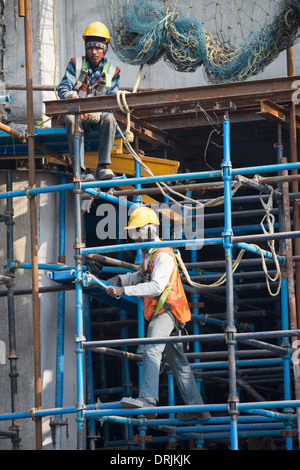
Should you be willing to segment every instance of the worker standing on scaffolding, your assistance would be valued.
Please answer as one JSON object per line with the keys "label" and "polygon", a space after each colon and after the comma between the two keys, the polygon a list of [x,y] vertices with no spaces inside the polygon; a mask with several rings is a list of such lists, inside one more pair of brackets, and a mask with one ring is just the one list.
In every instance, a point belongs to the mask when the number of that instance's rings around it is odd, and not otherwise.
{"label": "worker standing on scaffolding", "polygon": [[[151,248],[143,253],[143,258],[139,271],[115,276],[109,280],[114,285],[107,287],[107,293],[113,297],[117,297],[123,294],[130,296],[144,297],[144,316],[149,322],[147,337],[151,338],[160,337],[166,337],[179,334],[185,323],[191,319],[191,314],[182,284],[176,262],[174,251],[170,247],[164,248]],[[143,355],[143,375],[138,399],[124,397],[121,401],[122,408],[139,408],[156,406],[159,400],[158,392],[159,388],[159,377],[163,353],[165,350],[166,360],[174,375],[181,397],[186,405],[200,405],[204,404],[189,363],[184,353],[182,342],[177,343],[157,344],[145,344]],[[145,207],[141,207],[134,210],[129,219],[128,227],[129,235],[135,242],[160,241],[158,234],[159,219],[152,209]],[[205,421],[210,418],[210,413],[205,411],[186,413],[177,413],[177,418],[183,420],[190,420],[194,419]],[[147,417],[155,417],[147,413]]]}
{"label": "worker standing on scaffolding", "polygon": [[[84,32],[83,37],[85,44],[86,55],[83,57],[72,58],[69,62],[64,76],[58,86],[58,94],[60,99],[67,99],[82,98],[92,96],[99,96],[105,94],[116,94],[119,87],[120,72],[119,68],[108,62],[105,56],[110,42],[110,35],[108,30],[104,24],[100,22],[94,22],[89,25]],[[116,121],[112,113],[106,113],[96,112],[83,115],[81,115],[79,125],[81,133],[80,150],[81,174],[84,181],[90,181],[94,180],[93,174],[85,174],[84,153],[84,137],[92,130],[98,131],[98,163],[96,174],[97,179],[108,179],[114,176],[113,171],[106,167],[112,163],[110,157],[116,133]],[[68,144],[73,166],[74,166],[74,141],[75,119],[75,115],[67,115],[62,117],[61,121],[67,131]]]}

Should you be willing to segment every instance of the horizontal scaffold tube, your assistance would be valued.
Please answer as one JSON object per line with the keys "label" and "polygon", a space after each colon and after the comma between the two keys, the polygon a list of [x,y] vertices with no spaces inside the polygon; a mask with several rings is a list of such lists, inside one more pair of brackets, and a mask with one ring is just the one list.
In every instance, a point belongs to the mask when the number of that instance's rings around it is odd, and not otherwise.
{"label": "horizontal scaffold tube", "polygon": [[[34,408],[29,411],[23,412],[9,413],[3,414],[5,415],[0,415],[0,421],[3,421],[15,419],[21,419],[32,418],[32,419],[55,415],[68,414],[77,413],[77,407],[66,407],[64,408],[55,408],[40,410]],[[112,409],[122,408],[119,402],[114,402],[114,403],[95,405],[105,409],[110,409],[110,413]],[[86,405],[86,410],[93,410],[95,407],[94,403],[93,405]]]}
{"label": "horizontal scaffold tube", "polygon": [[[261,253],[266,257],[273,259],[274,258],[272,253],[265,250],[261,249],[260,250],[254,246],[250,245],[247,243],[234,243],[234,246],[236,246],[240,248],[256,254],[260,254]],[[285,257],[279,256],[277,256],[278,261],[284,263],[285,261]],[[300,236],[300,231],[299,234],[298,236]]]}
{"label": "horizontal scaffold tube", "polygon": [[250,235],[236,236],[232,237],[232,243],[242,245],[244,244],[243,241],[249,242],[273,240],[275,241],[281,239],[299,238],[300,236],[300,231],[291,231],[287,232],[283,232],[270,234],[260,234]]}
{"label": "horizontal scaffold tube", "polygon": [[[128,185],[130,183],[131,185],[146,184],[161,182],[187,180],[194,179],[211,178],[222,177],[222,170],[215,171],[183,173],[181,173],[174,175],[164,175],[135,178],[120,178],[109,180],[81,183],[81,189],[94,188],[109,188]],[[16,191],[4,192],[0,194],[0,199],[13,198],[11,197],[33,196],[53,192],[65,191],[74,189],[73,183],[72,183],[53,186]],[[273,165],[269,165],[234,169],[231,171],[232,175],[255,174],[259,172],[263,172],[265,173],[286,170],[295,170],[300,169],[300,162],[296,162],[294,163],[290,163]]]}
{"label": "horizontal scaffold tube", "polygon": [[[143,414],[147,415],[154,412],[159,414],[176,412],[181,411],[185,412],[204,411],[208,410],[211,411],[228,411],[228,404],[210,404],[208,405],[189,405],[169,406],[153,407],[143,408]],[[245,403],[238,403],[236,408],[240,411],[245,411],[254,409],[273,408],[300,407],[300,400],[287,400],[285,401],[280,401]],[[117,416],[138,415],[141,413],[141,409],[118,409],[114,408],[109,410],[84,410],[83,413],[85,418],[99,418],[101,416],[106,416],[113,415]]]}
{"label": "horizontal scaffold tube", "polygon": [[85,248],[81,249],[81,254],[85,255],[88,254],[98,253],[115,252],[131,250],[136,250],[144,248],[157,247],[195,246],[200,245],[219,245],[223,244],[223,238],[218,238],[204,239],[182,240],[171,240],[156,242],[148,242],[132,243],[95,247]]}
{"label": "horizontal scaffold tube", "polygon": [[[218,334],[186,335],[187,336],[176,336],[153,338],[139,338],[123,339],[95,341],[87,341],[82,343],[82,347],[85,349],[91,349],[99,347],[122,347],[131,345],[152,344],[172,343],[181,342],[194,342],[198,341],[202,342],[209,341],[221,341],[226,340],[226,333],[220,333]],[[238,333],[234,335],[237,342],[240,338],[242,340],[260,338],[274,338],[299,336],[300,330],[283,330],[260,332]]]}
{"label": "horizontal scaffold tube", "polygon": [[[113,245],[93,247],[85,248],[81,249],[81,254],[85,255],[89,254],[100,253],[115,252],[131,250],[136,250],[145,248],[158,247],[199,247],[205,245],[219,245],[223,244],[223,238],[218,237],[216,238],[206,238],[187,240],[169,240],[157,242],[148,242],[132,243]],[[300,237],[300,232],[283,232],[279,234],[265,235],[254,235],[252,241],[257,240],[274,238],[291,238]],[[250,245],[242,243],[235,243],[236,237],[232,237],[232,243],[239,247],[256,253],[260,253],[259,251]],[[269,258],[273,258],[272,253],[262,250],[264,255]],[[278,261],[284,263],[285,261],[285,257],[277,256]],[[238,237],[238,241],[247,238],[245,237]]]}
{"label": "horizontal scaffold tube", "polygon": [[98,197],[109,202],[117,204],[121,206],[130,207],[132,206],[137,208],[140,206],[136,204],[123,198],[119,198],[108,193],[99,190],[97,191],[94,189],[88,188],[90,189],[84,189],[84,192],[93,196]]}

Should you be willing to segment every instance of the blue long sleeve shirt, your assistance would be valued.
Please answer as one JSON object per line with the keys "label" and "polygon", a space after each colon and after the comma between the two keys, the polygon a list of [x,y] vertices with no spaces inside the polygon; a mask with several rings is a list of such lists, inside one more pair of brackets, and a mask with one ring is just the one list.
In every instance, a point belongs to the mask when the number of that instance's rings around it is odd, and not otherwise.
{"label": "blue long sleeve shirt", "polygon": [[[57,89],[59,98],[64,99],[66,93],[73,90],[73,88],[77,81],[76,72],[76,68],[74,58],[69,61],[65,73]],[[97,68],[93,70],[92,66],[87,57],[86,57],[88,68],[87,80],[91,86],[97,81],[103,70],[104,65],[107,63],[107,58],[105,57],[101,60]],[[112,79],[112,84],[110,89],[106,91],[106,94],[116,94],[119,88],[120,72],[118,68]]]}

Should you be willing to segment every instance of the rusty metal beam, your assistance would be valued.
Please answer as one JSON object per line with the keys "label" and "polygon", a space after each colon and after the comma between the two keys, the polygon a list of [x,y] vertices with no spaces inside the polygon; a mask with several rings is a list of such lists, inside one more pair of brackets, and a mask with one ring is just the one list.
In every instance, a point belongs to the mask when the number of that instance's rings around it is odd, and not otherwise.
{"label": "rusty metal beam", "polygon": [[[285,128],[289,129],[290,125],[290,113],[289,109],[279,105],[269,100],[262,100],[260,103],[260,110],[257,114],[272,122],[280,122]],[[300,118],[297,116],[295,116],[295,125],[297,129],[300,129]]]}
{"label": "rusty metal beam", "polygon": [[[142,110],[144,116],[150,117],[154,111],[160,113],[166,117],[168,113],[170,117],[174,111],[174,107],[180,110],[185,110],[192,109],[201,111],[201,107],[205,105],[210,105],[212,110],[226,106],[231,102],[237,107],[246,107],[262,100],[269,99],[275,102],[283,103],[287,103],[291,101],[291,97],[294,90],[292,86],[295,80],[300,79],[300,77],[284,77],[282,78],[254,81],[178,89],[160,90],[145,92],[130,93],[125,97],[129,108],[134,110],[135,115],[139,117],[138,111]],[[94,97],[71,100],[54,100],[45,102],[45,115],[52,116],[70,114],[76,112],[119,111],[119,107],[115,95],[106,95],[99,97]]]}
{"label": "rusty metal beam", "polygon": [[[137,134],[139,138],[154,145],[166,146],[164,147],[171,149],[184,156],[188,153],[195,158],[198,158],[194,148],[180,138],[173,136],[164,130],[160,129],[156,126],[144,121],[142,121],[135,116],[136,115],[131,115],[131,131]],[[120,126],[124,125],[125,127],[127,124],[127,119],[123,114],[116,112],[115,116]]]}

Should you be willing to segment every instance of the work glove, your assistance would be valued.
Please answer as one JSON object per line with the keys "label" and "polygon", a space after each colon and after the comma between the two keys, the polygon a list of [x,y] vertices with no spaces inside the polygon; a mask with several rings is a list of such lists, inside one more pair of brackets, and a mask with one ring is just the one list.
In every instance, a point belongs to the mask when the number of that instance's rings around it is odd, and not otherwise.
{"label": "work glove", "polygon": [[87,124],[97,124],[100,120],[101,114],[103,113],[99,112],[93,112],[95,113],[90,113],[87,115],[85,120]]}
{"label": "work glove", "polygon": [[99,261],[87,258],[85,262],[85,264],[87,267],[87,269],[90,273],[99,278],[103,267],[101,263]]}
{"label": "work glove", "polygon": [[78,98],[78,94],[77,92],[72,90],[73,91],[70,91],[66,93],[65,92],[64,99],[73,99]]}

